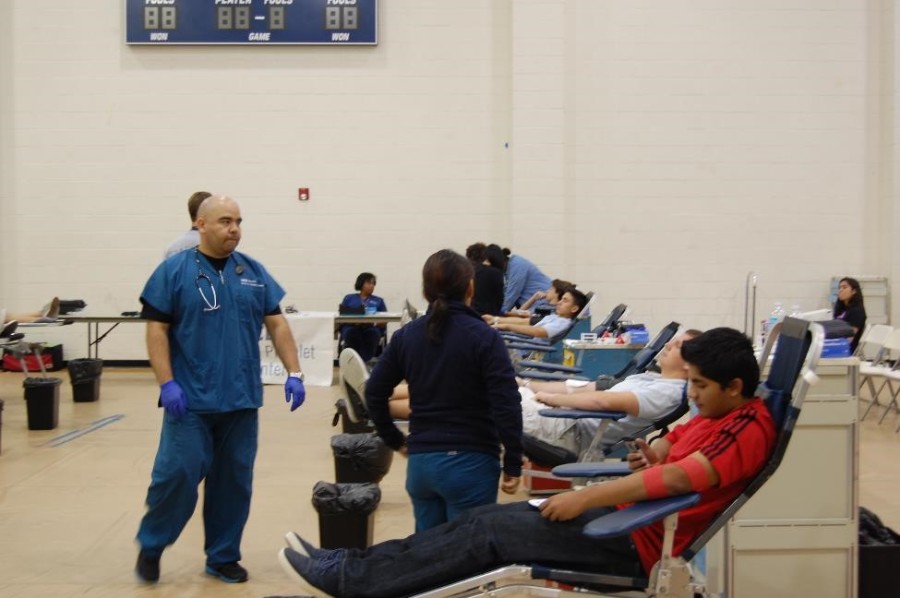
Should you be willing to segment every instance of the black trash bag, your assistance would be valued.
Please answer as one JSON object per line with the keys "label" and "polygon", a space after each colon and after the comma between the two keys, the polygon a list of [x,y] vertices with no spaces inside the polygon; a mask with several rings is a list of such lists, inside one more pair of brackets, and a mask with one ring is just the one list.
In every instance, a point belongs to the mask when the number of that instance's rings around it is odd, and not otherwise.
{"label": "black trash bag", "polygon": [[23,388],[28,389],[32,388],[39,389],[52,389],[62,383],[62,379],[53,377],[28,377],[24,379]]}
{"label": "black trash bag", "polygon": [[900,544],[900,536],[892,529],[884,524],[877,515],[864,507],[859,506],[859,541],[860,545],[896,545]]}
{"label": "black trash bag", "polygon": [[95,380],[101,376],[103,363],[102,359],[88,358],[68,360],[67,366],[71,381],[74,384]]}
{"label": "black trash bag", "polygon": [[331,445],[334,456],[337,473],[337,482],[378,482],[389,472],[393,457],[393,452],[376,434],[368,433],[359,434],[340,434],[331,437]]}
{"label": "black trash bag", "polygon": [[86,302],[80,299],[72,300],[61,299],[59,302],[59,315],[65,315],[74,312],[80,311],[86,307]]}
{"label": "black trash bag", "polygon": [[367,514],[374,512],[381,500],[381,491],[377,484],[371,483],[331,483],[319,480],[314,487],[312,497],[312,503],[318,514],[354,513]]}

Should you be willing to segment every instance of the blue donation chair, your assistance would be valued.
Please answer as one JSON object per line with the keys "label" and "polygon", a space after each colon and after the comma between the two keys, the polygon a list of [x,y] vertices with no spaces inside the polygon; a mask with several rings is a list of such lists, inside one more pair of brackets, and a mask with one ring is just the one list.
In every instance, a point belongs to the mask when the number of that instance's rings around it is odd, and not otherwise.
{"label": "blue donation chair", "polygon": [[[660,330],[658,334],[643,348],[630,358],[627,364],[614,374],[610,375],[603,375],[597,378],[597,390],[605,390],[631,375],[645,372],[653,363],[657,356],[665,346],[677,333],[680,327],[678,322],[673,321]],[[544,362],[527,361],[518,363],[517,375],[527,378],[550,381],[559,381],[571,378],[585,380],[586,378],[579,376],[581,368],[573,366],[566,366]]]}
{"label": "blue donation chair", "polygon": [[514,362],[520,360],[523,354],[543,354],[546,359],[552,359],[557,355],[562,356],[562,341],[575,329],[576,325],[590,317],[589,307],[593,301],[594,296],[593,292],[586,293],[587,302],[583,308],[576,317],[572,319],[568,327],[560,333],[548,338],[543,338],[506,331],[500,333],[506,343]]}
{"label": "blue donation chair", "polygon": [[[759,363],[765,364],[777,337],[777,349],[771,362],[768,377],[760,386],[757,395],[762,397],[770,411],[776,426],[777,436],[773,452],[760,472],[747,486],[679,556],[672,556],[672,549],[678,511],[696,504],[701,497],[697,493],[641,502],[598,518],[585,526],[584,534],[598,538],[626,535],[639,528],[663,519],[665,531],[662,555],[649,578],[620,576],[570,570],[536,564],[507,566],[418,595],[422,598],[434,598],[452,596],[655,596],[659,598],[686,598],[705,593],[705,589],[692,580],[689,562],[714,534],[718,532],[776,471],[784,456],[808,388],[815,380],[815,371],[824,343],[824,332],[818,323],[787,317],[770,334]],[[626,464],[576,463],[557,467],[553,473],[574,477],[625,475],[631,473]],[[572,589],[550,587],[559,583]]]}
{"label": "blue donation chair", "polygon": [[[524,353],[532,353],[534,358],[542,354],[545,361],[553,362],[558,358],[561,362],[562,354],[562,342],[579,323],[590,317],[590,307],[594,299],[593,291],[586,294],[588,302],[571,324],[564,332],[551,338],[537,338],[510,332],[502,332],[501,334],[510,350],[515,362],[521,361],[520,356]],[[614,308],[604,319],[602,323],[591,330],[599,335],[598,330],[611,330],[615,328],[627,308],[623,303]]]}
{"label": "blue donation chair", "polygon": [[[624,456],[625,442],[634,438],[644,438],[653,433],[659,431],[665,434],[669,426],[673,424],[690,410],[685,386],[681,402],[669,412],[626,438],[620,439],[606,447],[602,447],[602,437],[607,423],[623,418],[626,414],[622,412],[581,410],[559,408],[555,409],[542,409],[539,413],[544,416],[577,419],[602,419],[601,424],[596,431],[591,444],[581,455],[576,454],[568,449],[554,445],[529,434],[523,434],[523,447],[525,456],[536,465],[545,468],[551,468],[568,463],[600,460],[605,457]],[[529,475],[536,475],[540,472],[534,472]]]}

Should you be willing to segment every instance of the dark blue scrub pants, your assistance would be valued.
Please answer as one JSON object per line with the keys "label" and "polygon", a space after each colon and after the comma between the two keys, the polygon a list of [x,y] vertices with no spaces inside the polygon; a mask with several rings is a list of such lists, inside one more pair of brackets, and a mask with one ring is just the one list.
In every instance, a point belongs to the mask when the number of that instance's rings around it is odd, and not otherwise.
{"label": "dark blue scrub pants", "polygon": [[167,546],[175,542],[193,513],[198,499],[198,485],[205,479],[204,518],[206,564],[214,566],[241,560],[240,545],[243,530],[249,514],[254,460],[257,452],[258,426],[258,409],[245,409],[237,411],[217,413],[188,413],[178,421],[167,413],[164,417],[159,447],[153,469],[147,497],[147,512],[143,518],[137,536],[141,549],[149,555],[159,556]]}

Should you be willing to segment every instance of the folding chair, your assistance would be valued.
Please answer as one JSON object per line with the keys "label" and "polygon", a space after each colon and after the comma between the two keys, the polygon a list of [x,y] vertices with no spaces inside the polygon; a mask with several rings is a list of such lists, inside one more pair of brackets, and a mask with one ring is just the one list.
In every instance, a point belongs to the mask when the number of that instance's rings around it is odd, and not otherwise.
{"label": "folding chair", "polygon": [[893,326],[882,324],[875,324],[867,326],[857,346],[854,356],[858,357],[862,363],[867,362],[871,364],[880,360],[884,351],[884,344],[893,330]]}
{"label": "folding chair", "polygon": [[[611,387],[628,376],[647,371],[663,348],[677,333],[680,327],[678,322],[673,321],[660,330],[658,334],[643,348],[634,355],[625,366],[613,375],[604,375],[597,378],[597,390],[605,390]],[[587,379],[577,375],[581,372],[581,368],[541,362],[526,361],[518,364],[517,372],[519,376],[540,380],[565,380],[571,378],[582,380]]]}
{"label": "folding chair", "polygon": [[[897,404],[897,396],[900,391],[900,386],[895,392],[892,381],[900,381],[900,340],[900,329],[893,329],[878,352],[873,362],[860,362],[860,390],[865,386],[869,389],[870,397],[870,402],[860,419],[863,420],[874,406],[885,407],[878,399],[886,385],[889,389],[893,397],[891,402],[886,408],[880,421],[882,421],[892,405],[896,408]],[[882,379],[881,385],[876,389],[874,382],[877,379]]]}
{"label": "folding chair", "polygon": [[[776,471],[786,451],[808,387],[815,379],[814,372],[824,344],[824,334],[819,324],[788,317],[771,331],[761,358],[761,363],[766,363],[776,336],[780,339],[766,381],[760,385],[758,393],[766,403],[776,425],[777,437],[773,452],[761,471],[747,486],[679,556],[673,556],[672,551],[678,511],[697,503],[700,499],[699,494],[693,493],[657,500],[645,501],[598,518],[585,526],[584,533],[597,538],[625,535],[641,527],[663,519],[665,532],[662,555],[649,578],[629,577],[570,570],[539,565],[512,565],[498,569],[418,595],[422,598],[434,598],[452,596],[532,596],[637,595],[651,595],[660,598],[684,598],[704,593],[702,586],[692,582],[689,561],[729,520]],[[569,470],[576,470],[577,476],[629,474],[627,466],[581,463],[556,468],[567,475]],[[572,588],[548,587],[551,582]]]}

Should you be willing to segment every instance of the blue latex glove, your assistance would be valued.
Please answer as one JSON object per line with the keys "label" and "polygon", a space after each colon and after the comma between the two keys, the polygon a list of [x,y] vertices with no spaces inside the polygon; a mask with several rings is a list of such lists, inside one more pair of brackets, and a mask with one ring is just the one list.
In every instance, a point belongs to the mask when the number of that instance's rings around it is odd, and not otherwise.
{"label": "blue latex glove", "polygon": [[284,386],[286,402],[290,402],[291,406],[290,410],[293,411],[300,407],[304,402],[306,393],[303,381],[296,377],[288,376]]}
{"label": "blue latex glove", "polygon": [[160,386],[160,403],[167,413],[178,419],[184,416],[187,410],[187,405],[185,396],[183,390],[175,380],[171,380]]}

